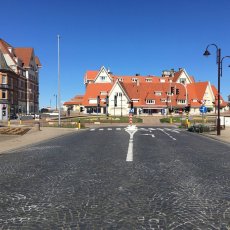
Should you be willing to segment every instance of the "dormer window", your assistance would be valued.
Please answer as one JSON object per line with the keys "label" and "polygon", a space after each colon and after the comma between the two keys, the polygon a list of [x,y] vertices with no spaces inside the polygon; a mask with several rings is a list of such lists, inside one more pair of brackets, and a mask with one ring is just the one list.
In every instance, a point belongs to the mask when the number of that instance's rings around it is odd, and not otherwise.
{"label": "dormer window", "polygon": [[146,78],[145,81],[148,82],[152,82],[152,78]]}
{"label": "dormer window", "polygon": [[146,104],[155,104],[155,100],[151,99],[147,99],[146,102]]}
{"label": "dormer window", "polygon": [[123,78],[121,78],[117,79],[121,82],[123,82]]}
{"label": "dormer window", "polygon": [[136,78],[132,78],[132,82],[137,82],[138,79]]}
{"label": "dormer window", "polygon": [[163,94],[159,91],[155,91],[155,95],[157,96],[161,96]]}

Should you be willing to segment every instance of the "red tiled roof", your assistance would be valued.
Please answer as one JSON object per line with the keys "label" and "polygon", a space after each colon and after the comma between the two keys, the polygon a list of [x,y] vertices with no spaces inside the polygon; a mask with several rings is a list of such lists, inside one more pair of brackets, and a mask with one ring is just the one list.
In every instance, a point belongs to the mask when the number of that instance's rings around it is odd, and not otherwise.
{"label": "red tiled roof", "polygon": [[64,105],[82,105],[83,99],[84,96],[82,95],[77,95],[69,101],[65,102]]}
{"label": "red tiled roof", "polygon": [[24,64],[25,67],[29,67],[30,65],[30,61],[34,51],[33,52],[33,48],[16,48],[14,49],[16,56],[17,56],[21,59]]}
{"label": "red tiled roof", "polygon": [[85,76],[85,80],[95,80],[96,77],[99,72],[100,71],[94,71],[90,70],[86,72]]}
{"label": "red tiled roof", "polygon": [[[215,103],[217,106],[218,102],[218,91],[214,85],[211,85],[213,93],[215,97]],[[228,105],[228,103],[224,101],[223,97],[220,95],[220,99],[222,102],[221,104],[220,102],[220,107],[224,107]]]}
{"label": "red tiled roof", "polygon": [[[177,105],[176,100],[185,100],[186,98],[185,88],[182,84],[178,83],[161,83],[157,82],[159,83],[140,83],[139,85],[135,83],[121,83],[121,85],[125,90],[130,99],[138,99],[140,100],[133,105],[138,106],[143,106],[147,107],[146,102],[147,99],[151,99],[155,100],[155,105],[150,105],[153,106],[167,106],[168,102],[165,102],[161,100],[164,99],[166,100],[171,99],[172,101],[173,102],[169,104],[175,106]],[[179,89],[180,94],[178,95],[175,94],[171,96],[167,95],[168,92],[171,92],[171,87],[174,87],[174,90]],[[158,91],[162,95],[157,95]]]}
{"label": "red tiled roof", "polygon": [[40,60],[36,55],[35,60],[35,62],[38,67],[42,67]]}
{"label": "red tiled roof", "polygon": [[[83,98],[83,105],[86,106],[94,106],[97,104],[89,104],[89,99],[96,99],[99,94],[101,99],[102,99],[106,97],[106,95],[101,95],[101,92],[107,92],[109,93],[113,86],[113,84],[109,83],[98,83],[96,84],[91,84],[87,85],[85,94]],[[102,101],[101,103],[103,104]]]}

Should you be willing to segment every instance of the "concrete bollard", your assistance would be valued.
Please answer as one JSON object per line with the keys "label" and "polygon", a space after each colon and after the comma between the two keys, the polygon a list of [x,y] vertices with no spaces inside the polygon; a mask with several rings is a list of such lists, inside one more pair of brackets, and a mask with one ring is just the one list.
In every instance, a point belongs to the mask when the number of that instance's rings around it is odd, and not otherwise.
{"label": "concrete bollard", "polygon": [[36,122],[34,125],[35,132],[36,131],[40,131],[40,122]]}

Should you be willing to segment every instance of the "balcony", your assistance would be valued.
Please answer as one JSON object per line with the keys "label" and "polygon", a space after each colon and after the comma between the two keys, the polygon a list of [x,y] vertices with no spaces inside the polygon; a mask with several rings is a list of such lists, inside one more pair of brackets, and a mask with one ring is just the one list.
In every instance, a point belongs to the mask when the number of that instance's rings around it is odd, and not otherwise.
{"label": "balcony", "polygon": [[9,89],[11,87],[7,84],[0,84],[0,89]]}

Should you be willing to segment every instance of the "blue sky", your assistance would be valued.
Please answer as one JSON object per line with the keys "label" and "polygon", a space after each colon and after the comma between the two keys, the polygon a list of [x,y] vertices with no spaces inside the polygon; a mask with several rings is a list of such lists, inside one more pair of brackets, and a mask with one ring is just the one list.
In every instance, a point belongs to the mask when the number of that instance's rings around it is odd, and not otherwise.
{"label": "blue sky", "polygon": [[[103,66],[110,69],[116,75],[132,75],[138,73],[145,75],[161,75],[162,70],[174,68],[176,70],[180,67],[185,68],[188,74],[194,76],[197,81],[209,81],[217,87],[217,77],[216,48],[212,45],[209,50],[213,54],[207,58],[202,55],[208,44],[215,43],[222,51],[222,56],[230,55],[230,37],[229,24],[230,0],[224,0],[105,0],[43,0],[37,1],[25,0],[21,1],[15,0],[7,0],[1,6],[0,37],[15,47],[33,47],[43,66],[40,72],[40,107],[51,105],[55,108],[55,99],[54,94],[58,93],[57,35],[60,34],[60,66],[61,88],[61,101],[66,101],[78,94],[83,94],[85,89],[83,82],[83,76],[87,70],[96,70]],[[223,60],[223,76],[221,80],[221,93],[225,100],[230,93],[230,57]]]}

